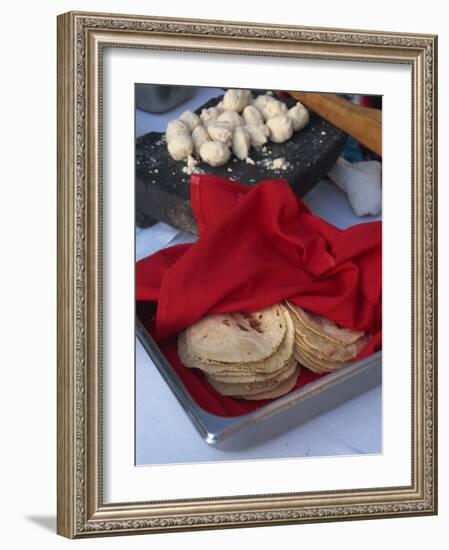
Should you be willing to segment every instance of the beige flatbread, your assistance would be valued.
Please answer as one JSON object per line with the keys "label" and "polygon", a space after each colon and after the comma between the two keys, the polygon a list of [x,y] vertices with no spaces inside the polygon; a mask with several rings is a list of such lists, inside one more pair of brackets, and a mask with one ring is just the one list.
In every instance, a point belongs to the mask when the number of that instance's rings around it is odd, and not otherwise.
{"label": "beige flatbread", "polygon": [[352,343],[348,344],[337,343],[317,333],[312,331],[303,323],[295,310],[289,307],[295,328],[295,339],[301,346],[306,348],[320,359],[335,361],[348,361],[356,357],[361,350],[367,343],[369,339],[369,335],[363,335]]}
{"label": "beige flatbread", "polygon": [[272,355],[279,346],[284,338],[287,328],[285,316],[281,305],[275,305],[268,308],[251,313],[235,313],[212,315],[206,316],[186,329],[185,336],[186,352],[191,358],[205,363],[209,362],[230,363],[248,363],[262,360]]}
{"label": "beige flatbread", "polygon": [[309,370],[315,373],[319,374],[323,374],[331,371],[329,371],[315,365],[302,355],[301,351],[295,348],[293,353],[295,358],[298,362],[300,365],[305,367]]}
{"label": "beige flatbread", "polygon": [[347,362],[356,357],[361,350],[369,342],[369,337],[365,336],[361,338],[356,342],[347,346],[341,346],[331,345],[325,342],[321,342],[318,337],[311,336],[304,332],[295,331],[295,345],[298,346],[317,360],[326,363],[331,363]]}
{"label": "beige flatbread", "polygon": [[295,360],[293,359],[292,365],[275,378],[259,382],[243,383],[232,383],[222,382],[217,380],[211,376],[207,376],[207,379],[211,386],[223,395],[235,396],[247,394],[258,393],[268,390],[273,389],[279,385],[280,383],[289,378],[295,373],[297,364]]}
{"label": "beige flatbread", "polygon": [[296,331],[295,334],[295,341],[308,350],[314,355],[322,360],[339,361],[349,361],[358,355],[358,354],[365,346],[369,340],[369,336],[364,336],[352,344],[345,346],[338,346],[325,341],[316,336],[305,331],[300,332]]}
{"label": "beige flatbread", "polygon": [[298,306],[289,302],[286,302],[288,309],[296,314],[296,318],[310,331],[336,344],[348,345],[355,342],[366,334],[362,331],[357,331],[346,328],[340,327],[332,321],[324,317],[307,312]]}
{"label": "beige flatbread", "polygon": [[269,399],[273,399],[281,396],[286,394],[292,390],[295,386],[297,382],[298,377],[300,373],[300,366],[298,365],[295,373],[289,378],[280,383],[276,388],[262,392],[254,394],[240,395],[239,398],[249,400]]}
{"label": "beige flatbread", "polygon": [[245,371],[244,373],[237,372],[225,373],[208,373],[206,374],[218,382],[229,383],[249,383],[264,382],[275,379],[282,375],[291,368],[296,362],[293,356],[293,349],[292,354],[289,359],[281,369],[271,372],[266,373],[256,372],[249,372]]}
{"label": "beige flatbread", "polygon": [[295,333],[292,318],[286,308],[281,306],[280,310],[286,329],[284,337],[278,348],[274,352],[273,354],[262,360],[258,361],[239,363],[205,362],[191,355],[187,341],[186,330],[178,336],[178,352],[181,362],[186,366],[192,368],[198,368],[207,373],[224,378],[230,377],[230,381],[236,377],[243,382],[262,381],[271,375],[275,375],[286,368],[292,356]]}
{"label": "beige flatbread", "polygon": [[295,356],[300,363],[315,372],[332,372],[345,366],[349,363],[347,362],[323,361],[310,354],[305,350],[295,345],[294,354]]}

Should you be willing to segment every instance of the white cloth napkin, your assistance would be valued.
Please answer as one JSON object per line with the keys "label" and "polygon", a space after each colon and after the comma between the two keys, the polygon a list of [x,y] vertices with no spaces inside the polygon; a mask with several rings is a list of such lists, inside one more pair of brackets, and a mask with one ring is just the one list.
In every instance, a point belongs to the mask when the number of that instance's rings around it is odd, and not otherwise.
{"label": "white cloth napkin", "polygon": [[381,163],[377,161],[363,161],[355,163],[350,163],[342,157],[340,157],[328,174],[329,178],[345,192],[354,211],[357,216],[374,215],[379,215],[382,210],[381,166]]}

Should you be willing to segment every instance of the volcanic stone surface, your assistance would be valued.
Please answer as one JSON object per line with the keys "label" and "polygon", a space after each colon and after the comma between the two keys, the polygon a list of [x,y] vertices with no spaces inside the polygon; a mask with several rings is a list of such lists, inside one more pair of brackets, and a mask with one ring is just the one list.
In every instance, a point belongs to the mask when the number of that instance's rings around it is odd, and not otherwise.
{"label": "volcanic stone surface", "polygon": [[[239,160],[234,156],[222,167],[212,167],[200,161],[194,172],[221,176],[255,186],[261,180],[281,178],[288,180],[294,192],[302,198],[331,168],[341,153],[346,140],[346,134],[310,110],[310,122],[306,127],[294,133],[290,140],[279,144],[269,142],[262,148],[251,148],[250,155],[255,165]],[[190,176],[182,169],[186,167],[186,161],[175,161],[169,154],[163,133],[151,132],[140,137],[136,141],[136,222],[139,227],[146,227],[157,221],[162,221],[187,232],[197,234],[197,228],[190,205],[189,192]],[[223,98],[215,98],[198,108],[195,112],[200,115],[202,109],[215,105]],[[296,104],[296,100],[288,96],[275,96],[290,107]],[[273,169],[273,159],[284,158],[285,169]],[[266,92],[259,90],[253,92],[255,96]]]}

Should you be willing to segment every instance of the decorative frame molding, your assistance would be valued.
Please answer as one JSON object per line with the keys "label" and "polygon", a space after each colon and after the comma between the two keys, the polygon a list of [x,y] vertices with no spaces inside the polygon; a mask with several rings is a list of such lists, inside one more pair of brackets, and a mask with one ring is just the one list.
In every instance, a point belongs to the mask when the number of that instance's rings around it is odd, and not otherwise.
{"label": "decorative frame molding", "polygon": [[[437,514],[437,378],[437,288],[436,179],[437,37],[431,35],[401,34],[246,23],[69,12],[58,17],[58,514],[57,529],[59,534],[72,538],[97,535],[251,526],[433,514]],[[104,504],[102,500],[102,386],[102,252],[102,203],[101,120],[102,51],[105,46],[225,53],[409,64],[412,69],[413,136],[412,253],[413,382],[412,393],[412,485],[405,487],[198,499],[140,503]]]}

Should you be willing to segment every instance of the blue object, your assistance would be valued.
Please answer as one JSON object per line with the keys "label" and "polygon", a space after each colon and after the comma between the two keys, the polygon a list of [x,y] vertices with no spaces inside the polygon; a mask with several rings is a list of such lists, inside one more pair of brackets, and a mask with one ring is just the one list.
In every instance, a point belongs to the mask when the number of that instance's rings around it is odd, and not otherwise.
{"label": "blue object", "polygon": [[352,163],[362,161],[366,159],[359,144],[352,136],[348,136],[342,155],[345,159]]}

